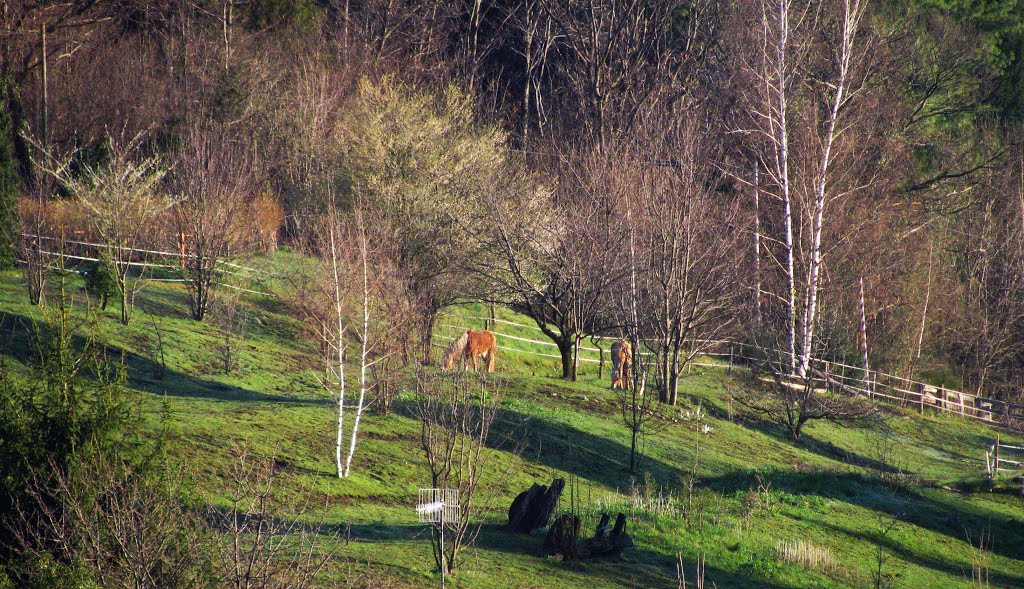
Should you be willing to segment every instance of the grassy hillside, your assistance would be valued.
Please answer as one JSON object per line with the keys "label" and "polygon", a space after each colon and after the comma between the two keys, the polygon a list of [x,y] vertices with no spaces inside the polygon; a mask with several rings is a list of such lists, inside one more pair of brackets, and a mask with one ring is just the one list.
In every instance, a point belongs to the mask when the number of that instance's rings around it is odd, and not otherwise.
{"label": "grassy hillside", "polygon": [[[582,363],[580,383],[560,381],[556,359],[501,350],[498,361],[503,397],[495,440],[512,431],[523,449],[516,455],[507,444],[490,449],[484,475],[483,529],[449,586],[492,588],[517,587],[676,587],[675,558],[681,552],[691,583],[696,559],[705,556],[707,587],[869,587],[881,553],[883,580],[899,587],[970,587],[974,569],[986,570],[992,587],[1024,587],[1024,515],[1021,500],[1007,485],[989,493],[983,479],[981,454],[996,434],[995,430],[949,417],[889,411],[885,426],[874,430],[852,429],[825,423],[810,425],[801,444],[792,443],[768,426],[743,420],[731,411],[728,390],[748,385],[743,370],[697,369],[684,380],[681,407],[666,414],[644,441],[640,477],[628,475],[629,441],[615,398],[593,363]],[[249,319],[239,369],[225,374],[218,360],[223,335],[216,327],[189,321],[184,290],[175,283],[154,283],[143,290],[132,326],[120,326],[112,304],[92,329],[110,349],[124,351],[132,386],[149,424],[156,429],[162,406],[170,409],[171,452],[188,466],[197,486],[212,497],[223,486],[233,447],[243,443],[259,454],[275,457],[285,475],[279,495],[288,499],[309,485],[326,504],[328,529],[351,531],[351,540],[338,548],[339,561],[330,571],[339,584],[360,582],[373,586],[424,587],[438,582],[430,560],[429,536],[412,511],[417,489],[430,482],[419,447],[419,424],[411,415],[412,393],[401,392],[394,412],[386,416],[373,409],[365,417],[351,478],[341,481],[332,474],[337,401],[318,384],[315,346],[301,337],[301,325],[275,297],[249,293],[243,298]],[[501,530],[510,499],[536,481],[546,485],[554,477],[575,478],[590,530],[600,509],[627,511],[637,546],[620,560],[565,563],[543,556],[542,536],[516,536]],[[0,308],[5,366],[15,371],[31,359],[30,335],[41,314],[29,305],[17,274],[0,274]],[[829,550],[835,565],[824,571],[782,561],[778,553],[779,542],[804,541]],[[440,337],[462,326],[480,327],[484,309],[470,305],[452,310],[437,326]],[[501,337],[499,345],[551,355],[556,349]],[[496,331],[528,339],[544,339],[537,331],[500,322]],[[498,319],[525,324],[529,321],[499,308]],[[286,263],[284,254],[261,265]],[[981,535],[988,537],[983,551],[976,548]]]}

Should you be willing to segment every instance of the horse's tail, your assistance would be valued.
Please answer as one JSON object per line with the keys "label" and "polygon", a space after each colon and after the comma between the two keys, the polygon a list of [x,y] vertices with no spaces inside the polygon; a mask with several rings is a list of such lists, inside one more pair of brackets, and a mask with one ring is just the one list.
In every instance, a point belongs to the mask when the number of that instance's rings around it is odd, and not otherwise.
{"label": "horse's tail", "polygon": [[456,359],[463,355],[464,351],[468,344],[469,338],[469,332],[464,330],[461,335],[453,340],[448,347],[444,355],[441,368],[445,371],[451,370]]}
{"label": "horse's tail", "polygon": [[492,333],[486,331],[483,333],[487,334],[488,338],[486,351],[487,361],[487,372],[493,372],[495,365],[496,339]]}

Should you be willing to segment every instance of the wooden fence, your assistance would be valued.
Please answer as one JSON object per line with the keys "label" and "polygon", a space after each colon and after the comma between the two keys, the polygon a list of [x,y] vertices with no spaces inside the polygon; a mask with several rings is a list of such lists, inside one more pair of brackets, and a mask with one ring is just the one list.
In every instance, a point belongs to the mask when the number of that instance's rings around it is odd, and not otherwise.
{"label": "wooden fence", "polygon": [[[869,371],[866,379],[863,367],[815,358],[811,363],[811,381],[816,386],[832,392],[842,392],[863,396],[872,400],[914,409],[923,414],[927,409],[1018,431],[1024,428],[1024,405],[1010,403],[878,371]],[[732,371],[735,365],[754,366],[764,361],[755,355],[753,346],[728,340],[702,340],[697,343],[705,349],[689,366]],[[503,333],[497,329],[492,329],[500,341],[523,341],[533,345],[556,347],[555,343]],[[515,353],[560,359],[559,355],[533,351],[499,343],[498,348]],[[539,331],[538,327],[509,321],[480,317],[470,317],[469,319],[490,322]],[[599,358],[578,357],[580,362],[603,364],[605,350],[581,346],[580,350],[586,352],[598,352]],[[467,328],[447,323],[443,327],[456,330]],[[440,335],[441,339],[450,340],[450,336]]]}
{"label": "wooden fence", "polygon": [[[917,409],[921,414],[926,408],[1016,430],[1024,429],[1024,406],[938,386],[886,373],[870,370],[866,376],[863,368],[829,360],[815,359],[811,362],[813,383],[830,391],[861,395],[874,400]],[[688,366],[732,370],[735,364],[753,366],[764,360],[755,356],[752,346],[728,340],[702,340],[697,343],[704,351]],[[527,338],[497,331],[497,324],[539,331],[539,327],[490,317],[469,317],[491,328],[501,341],[510,343],[519,341],[542,347],[557,347],[554,342]],[[189,255],[179,252],[137,249],[136,253],[171,263],[162,264],[145,261],[132,261],[131,265],[175,268],[172,262],[182,262]],[[252,278],[274,274],[221,260],[218,272],[223,275],[246,273]],[[595,347],[579,346],[579,352],[598,353],[598,358],[577,355],[579,362],[598,364],[603,370],[607,350]],[[497,348],[511,352],[560,360],[560,354],[533,351],[499,343]],[[64,243],[83,253],[109,247],[104,244],[64,239]],[[86,261],[96,261],[96,257],[43,251],[39,253]],[[57,238],[25,234],[28,238],[58,242]],[[467,327],[447,323],[443,327],[459,331]],[[267,294],[227,284],[223,285],[257,294]],[[450,340],[451,336],[440,334],[439,339]],[[181,281],[167,278],[155,280]]]}
{"label": "wooden fence", "polygon": [[[1006,444],[1001,441],[997,434],[995,441],[984,453],[987,477],[993,480],[998,478],[1001,473],[1024,473],[1024,447]],[[1015,460],[1008,457],[1008,455],[1019,459]],[[1006,468],[1002,465],[1008,465],[1011,468]]]}

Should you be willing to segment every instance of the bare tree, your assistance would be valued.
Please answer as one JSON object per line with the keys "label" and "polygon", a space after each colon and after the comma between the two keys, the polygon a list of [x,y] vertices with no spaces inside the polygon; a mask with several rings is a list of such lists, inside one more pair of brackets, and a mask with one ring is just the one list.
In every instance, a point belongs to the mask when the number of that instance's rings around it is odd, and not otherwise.
{"label": "bare tree", "polygon": [[625,330],[632,349],[630,375],[625,389],[619,389],[620,408],[625,425],[630,431],[631,442],[630,447],[629,472],[635,474],[637,465],[638,440],[647,433],[653,420],[657,419],[657,408],[654,404],[653,396],[646,393],[650,363],[641,350],[642,339],[640,305],[640,273],[645,260],[640,256],[634,213],[634,204],[626,200],[624,213],[628,246],[628,276],[620,291],[620,312],[624,317]]}
{"label": "bare tree", "polygon": [[[785,428],[791,439],[799,441],[808,422],[822,420],[848,426],[870,426],[877,423],[879,415],[874,403],[852,391],[845,390],[841,387],[835,388],[826,379],[826,375],[812,363],[805,375],[795,375],[790,372],[788,353],[778,345],[784,340],[784,335],[767,329],[753,335],[761,360],[754,365],[754,379],[749,386],[734,394],[733,399],[750,412]],[[757,377],[762,374],[767,374],[771,381],[765,382]]]}
{"label": "bare tree", "polygon": [[228,256],[237,254],[241,233],[236,226],[242,222],[246,207],[256,187],[256,173],[252,145],[239,138],[233,130],[204,123],[191,124],[186,143],[178,154],[171,179],[179,200],[172,210],[177,236],[184,248],[184,279],[190,296],[189,305],[192,318],[200,322],[208,312],[211,296],[217,288],[216,275],[225,270],[221,265]]}
{"label": "bare tree", "polygon": [[787,339],[786,344],[789,354],[790,371],[795,372],[797,366],[796,349],[796,277],[794,264],[793,199],[792,178],[790,170],[790,131],[791,122],[790,103],[793,90],[796,66],[799,60],[799,44],[794,49],[791,37],[793,20],[800,26],[805,18],[804,14],[793,14],[793,0],[765,0],[759,4],[759,21],[752,39],[759,50],[744,64],[752,79],[749,90],[752,96],[749,100],[755,131],[767,146],[763,166],[777,189],[775,196],[782,205],[783,232],[781,242],[784,252],[781,262],[786,282],[786,292],[783,297],[786,307]]}
{"label": "bare tree", "polygon": [[[401,331],[409,328],[408,315],[387,315],[387,309],[401,307],[396,301],[408,297],[386,252],[387,240],[382,239],[372,244],[360,211],[347,220],[333,206],[309,238],[309,248],[318,258],[318,262],[295,277],[301,310],[307,320],[307,325],[318,341],[326,370],[321,382],[325,389],[338,394],[338,415],[335,457],[338,478],[349,477],[356,446],[359,427],[365,409],[374,369],[398,351],[396,347],[387,345]],[[349,360],[348,348],[353,344],[358,345],[358,393],[355,399],[355,412],[345,448],[345,411],[351,401],[347,396],[346,364]]]}
{"label": "bare tree", "polygon": [[12,521],[4,523],[14,528],[16,547],[27,578],[38,577],[45,581],[53,566],[34,567],[49,554],[68,564],[83,566],[87,575],[106,587],[204,587],[207,581],[201,567],[204,537],[199,517],[180,500],[185,478],[174,472],[142,474],[134,465],[119,457],[96,453],[76,459],[73,476],[64,465],[51,464],[46,475],[37,471],[26,489],[27,503],[19,506]]}
{"label": "bare tree", "polygon": [[852,138],[857,134],[855,102],[862,94],[871,71],[869,35],[861,27],[867,4],[861,0],[844,0],[835,7],[820,1],[764,0],[756,13],[760,24],[746,41],[753,49],[743,66],[749,80],[744,92],[751,120],[749,131],[758,150],[761,168],[769,181],[759,185],[759,193],[773,196],[779,205],[779,236],[775,241],[783,251],[775,256],[785,278],[785,293],[778,296],[785,306],[790,372],[803,374],[810,368],[819,319],[825,252],[831,247],[827,240],[841,241],[840,234],[829,233],[828,210],[838,202],[865,190],[874,179],[860,167],[870,130],[862,131],[860,143]]}
{"label": "bare tree", "polygon": [[473,374],[460,373],[448,374],[431,374],[421,371],[416,380],[417,397],[416,412],[421,424],[421,444],[431,476],[431,485],[436,488],[456,488],[459,492],[460,511],[457,520],[444,522],[446,530],[444,552],[439,541],[439,530],[432,527],[432,544],[435,563],[449,573],[455,570],[462,549],[476,538],[480,526],[473,527],[472,521],[477,512],[477,490],[482,481],[487,459],[486,449],[492,425],[497,416],[500,393],[497,382],[489,382]]}
{"label": "bare tree", "polygon": [[[646,347],[657,355],[656,371],[660,401],[676,405],[679,377],[691,361],[714,345],[714,341],[729,328],[738,315],[732,309],[739,295],[736,258],[744,232],[740,230],[739,201],[721,190],[722,176],[717,172],[715,147],[703,139],[711,133],[696,123],[694,116],[657,142],[640,148],[635,165],[623,167],[624,178],[620,181],[621,201],[631,199],[635,208],[630,227],[623,230],[633,232],[639,257],[644,260],[638,275],[642,304],[645,311],[639,319]],[[656,128],[670,128],[666,122]]]}
{"label": "bare tree", "polygon": [[220,357],[222,370],[226,375],[241,370],[240,355],[245,345],[245,337],[249,319],[248,314],[242,305],[241,296],[243,292],[240,287],[233,287],[234,290],[219,293],[211,306],[211,313],[214,319],[214,323],[220,330],[221,341],[217,347]]}
{"label": "bare tree", "polygon": [[514,165],[510,166],[501,184],[503,193],[495,193],[487,202],[488,214],[494,221],[493,227],[480,237],[490,255],[477,259],[474,267],[491,289],[485,297],[500,302],[533,319],[541,331],[557,345],[561,359],[562,378],[576,380],[579,344],[588,334],[603,333],[618,325],[609,296],[611,287],[624,276],[625,266],[624,236],[614,228],[615,196],[608,192],[607,176],[611,170],[610,158],[595,151],[567,152],[558,169],[556,191],[546,188],[541,179]]}
{"label": "bare tree", "polygon": [[666,35],[673,10],[679,4],[672,0],[643,1],[639,0],[586,0],[579,2],[564,0],[543,0],[542,5],[554,24],[559,41],[555,49],[562,56],[557,62],[560,66],[561,78],[574,96],[573,107],[580,106],[579,112],[564,111],[566,117],[581,116],[585,135],[590,143],[602,152],[629,130],[636,116],[654,93],[668,57]]}
{"label": "bare tree", "polygon": [[[1000,396],[1007,393],[1015,394],[1020,382],[1018,372],[1024,341],[1020,336],[1024,323],[1024,176],[1021,172],[1021,161],[1016,161],[984,176],[989,180],[977,189],[973,205],[952,222],[955,237],[949,240],[954,271],[953,291],[956,296],[958,312],[939,328],[948,355],[964,368],[965,383],[979,395]],[[1018,217],[1014,222],[1005,222],[1010,217]]]}
{"label": "bare tree", "polygon": [[22,224],[22,232],[16,243],[18,260],[25,279],[30,304],[39,305],[44,303],[46,278],[49,259],[44,241],[50,228],[47,227],[45,209],[45,184],[51,179],[47,178],[38,178],[35,184],[33,198],[20,201],[18,213]]}
{"label": "bare tree", "polygon": [[521,43],[517,50],[523,60],[523,74],[521,104],[521,144],[527,146],[531,127],[531,112],[535,110],[538,114],[536,124],[539,128],[543,128],[545,105],[543,80],[550,55],[557,39],[551,17],[544,9],[542,0],[525,0],[510,10],[512,25],[521,36]]}
{"label": "bare tree", "polygon": [[[94,165],[71,156],[58,159],[42,146],[38,146],[48,160],[40,166],[64,185],[81,206],[95,235],[109,255],[113,268],[113,276],[121,302],[121,322],[127,326],[130,320],[135,298],[140,290],[147,263],[143,261],[147,235],[154,229],[152,225],[160,213],[170,207],[173,201],[160,194],[159,184],[165,173],[160,160],[154,156],[144,156],[139,153],[144,136],[139,134],[127,142],[120,142],[108,138],[109,163]],[[133,267],[138,268],[133,277]]]}
{"label": "bare tree", "polygon": [[826,108],[820,138],[820,146],[816,156],[816,169],[812,182],[813,193],[810,214],[810,241],[807,264],[807,275],[801,343],[800,362],[797,368],[799,374],[807,374],[812,360],[823,262],[823,237],[826,207],[830,202],[847,195],[845,191],[859,189],[863,186],[836,186],[836,173],[833,168],[836,146],[848,129],[849,103],[860,93],[864,80],[862,71],[858,71],[866,59],[867,45],[863,41],[860,29],[867,5],[867,0],[843,0],[841,16],[833,50],[831,72],[820,79],[811,81],[816,87],[816,93]]}
{"label": "bare tree", "polygon": [[311,588],[320,586],[318,576],[332,560],[337,546],[337,534],[326,533],[323,519],[327,509],[313,515],[312,489],[303,489],[297,500],[283,502],[279,488],[281,475],[274,459],[256,459],[246,448],[235,448],[228,476],[228,489],[221,499],[226,500],[227,508],[209,507],[207,520],[217,534],[214,541],[216,549],[212,556],[218,586],[240,589]]}

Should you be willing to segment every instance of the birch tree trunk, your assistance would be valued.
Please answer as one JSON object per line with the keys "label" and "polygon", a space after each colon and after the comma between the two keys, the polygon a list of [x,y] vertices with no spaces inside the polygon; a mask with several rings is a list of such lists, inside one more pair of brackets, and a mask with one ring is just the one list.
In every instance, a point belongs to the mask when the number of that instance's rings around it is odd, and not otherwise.
{"label": "birch tree trunk", "polygon": [[340,479],[348,474],[343,470],[342,457],[344,416],[344,406],[346,389],[344,374],[344,326],[340,277],[338,271],[338,256],[336,246],[336,224],[332,218],[330,233],[331,261],[334,281],[336,320],[336,338],[337,364],[336,375],[339,383],[338,412],[338,422],[336,442],[336,461],[337,475]]}
{"label": "birch tree trunk", "polygon": [[369,288],[367,259],[368,255],[365,232],[361,226],[360,237],[360,246],[362,262],[362,272],[363,324],[360,363],[359,396],[351,434],[349,451],[345,461],[344,478],[349,476],[352,460],[356,447],[358,430],[365,405],[365,395],[367,387],[367,368],[369,364],[368,354],[369,328],[369,320],[370,316],[369,307]]}
{"label": "birch tree trunk", "polygon": [[822,260],[822,238],[825,210],[828,194],[828,185],[833,146],[838,135],[837,125],[842,109],[846,102],[850,83],[850,68],[855,40],[866,5],[862,0],[845,0],[842,27],[840,32],[837,79],[827,86],[833,90],[819,162],[819,168],[814,186],[813,209],[811,224],[811,241],[807,271],[806,300],[802,325],[800,363],[797,371],[800,376],[806,376],[813,352]]}
{"label": "birch tree trunk", "polygon": [[[794,264],[794,242],[791,185],[789,166],[789,107],[788,96],[790,80],[788,74],[789,64],[788,47],[790,32],[790,22],[791,0],[778,0],[777,29],[775,43],[775,59],[773,77],[765,76],[765,84],[769,96],[774,93],[776,104],[773,111],[769,106],[771,132],[774,145],[774,152],[776,180],[779,184],[783,209],[783,244],[785,252],[785,273],[787,288],[787,347],[788,363],[791,373],[797,370],[796,345],[796,286]],[[769,17],[765,14],[765,26],[767,29]]]}
{"label": "birch tree trunk", "polygon": [[762,290],[761,281],[761,270],[760,263],[761,251],[760,234],[761,230],[760,225],[760,204],[759,165],[755,161],[753,182],[754,194],[754,209],[755,213],[753,238],[754,242],[754,278],[755,282],[754,297],[754,315],[755,325],[760,326],[761,322],[761,294]]}

